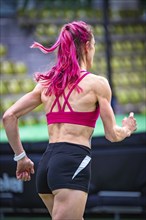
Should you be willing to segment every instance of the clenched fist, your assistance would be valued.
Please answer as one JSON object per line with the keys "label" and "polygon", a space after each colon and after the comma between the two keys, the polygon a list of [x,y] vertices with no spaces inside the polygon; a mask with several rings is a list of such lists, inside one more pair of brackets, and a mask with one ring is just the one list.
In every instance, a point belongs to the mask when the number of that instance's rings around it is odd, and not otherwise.
{"label": "clenched fist", "polygon": [[126,127],[129,131],[129,135],[128,133],[129,137],[137,128],[136,119],[134,117],[134,113],[132,112],[130,113],[128,119],[126,116],[123,120],[122,123],[122,127]]}
{"label": "clenched fist", "polygon": [[31,179],[31,174],[34,174],[34,164],[26,155],[25,157],[18,161],[17,163],[16,176],[18,180],[26,181],[30,181]]}

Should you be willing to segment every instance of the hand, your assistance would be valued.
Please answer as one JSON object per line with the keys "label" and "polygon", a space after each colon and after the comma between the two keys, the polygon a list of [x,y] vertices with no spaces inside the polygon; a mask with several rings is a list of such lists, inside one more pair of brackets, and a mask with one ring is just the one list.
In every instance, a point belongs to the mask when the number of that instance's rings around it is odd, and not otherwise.
{"label": "hand", "polygon": [[17,163],[16,176],[18,180],[26,181],[30,181],[31,179],[31,174],[34,174],[34,164],[26,155],[25,157],[18,161]]}
{"label": "hand", "polygon": [[132,112],[130,113],[128,119],[126,116],[123,120],[122,123],[122,127],[123,127],[127,128],[128,132],[128,136],[130,136],[133,132],[137,130],[136,118],[135,120],[134,115],[134,113]]}

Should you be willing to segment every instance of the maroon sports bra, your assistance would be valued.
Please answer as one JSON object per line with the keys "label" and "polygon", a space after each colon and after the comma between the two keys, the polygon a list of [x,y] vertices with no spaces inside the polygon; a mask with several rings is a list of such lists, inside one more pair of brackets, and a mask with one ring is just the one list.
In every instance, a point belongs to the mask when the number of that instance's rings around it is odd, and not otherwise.
{"label": "maroon sports bra", "polygon": [[[69,91],[66,97],[64,91],[62,95],[64,96],[64,103],[62,107],[61,106],[59,101],[59,97],[61,96],[56,96],[56,97],[50,111],[46,115],[46,117],[48,125],[56,123],[67,123],[80,125],[92,127],[94,128],[97,120],[99,116],[99,107],[96,108],[95,111],[89,112],[79,112],[73,111],[73,110],[68,100],[72,92],[77,85],[85,76],[89,74],[89,72],[87,72],[81,76],[72,87]],[[56,104],[58,105],[58,110],[57,112],[53,112],[53,109]],[[66,112],[65,109],[66,105],[67,105],[70,111]]]}

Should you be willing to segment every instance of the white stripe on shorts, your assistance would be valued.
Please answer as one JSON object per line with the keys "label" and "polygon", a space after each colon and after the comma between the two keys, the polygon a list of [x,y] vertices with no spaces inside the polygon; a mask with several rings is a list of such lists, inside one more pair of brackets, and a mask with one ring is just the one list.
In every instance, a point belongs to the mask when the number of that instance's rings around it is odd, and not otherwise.
{"label": "white stripe on shorts", "polygon": [[75,172],[72,178],[72,179],[76,178],[74,177],[78,175],[77,174],[83,170],[89,163],[91,159],[91,157],[87,156],[86,156],[85,157]]}

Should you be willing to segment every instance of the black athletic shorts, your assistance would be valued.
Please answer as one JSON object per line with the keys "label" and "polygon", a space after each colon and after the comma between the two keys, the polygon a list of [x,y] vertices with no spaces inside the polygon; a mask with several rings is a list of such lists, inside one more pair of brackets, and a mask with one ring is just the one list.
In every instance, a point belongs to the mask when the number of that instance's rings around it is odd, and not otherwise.
{"label": "black athletic shorts", "polygon": [[64,188],[70,189],[74,189],[83,191],[88,192],[91,173],[91,149],[85,146],[66,142],[59,142],[57,143],[50,143],[48,146],[39,163],[36,176],[36,182],[37,192],[43,194],[52,193],[53,190]]}

